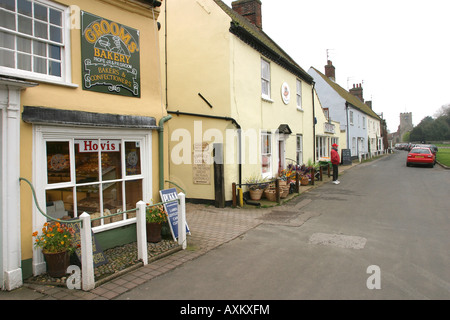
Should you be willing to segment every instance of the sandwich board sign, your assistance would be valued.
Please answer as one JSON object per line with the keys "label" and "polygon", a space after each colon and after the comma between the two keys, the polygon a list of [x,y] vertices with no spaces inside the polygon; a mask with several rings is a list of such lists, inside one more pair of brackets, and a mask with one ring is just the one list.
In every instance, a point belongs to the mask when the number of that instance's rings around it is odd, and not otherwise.
{"label": "sandwich board sign", "polygon": [[[178,212],[179,210],[178,201],[174,201],[173,200],[177,200],[178,196],[177,192],[175,188],[169,188],[171,189],[159,190],[162,202],[164,202],[164,207],[168,217],[169,224],[173,238],[176,241],[178,237]],[[186,221],[186,234],[190,234],[190,230]],[[169,201],[173,201],[174,202],[167,202]]]}

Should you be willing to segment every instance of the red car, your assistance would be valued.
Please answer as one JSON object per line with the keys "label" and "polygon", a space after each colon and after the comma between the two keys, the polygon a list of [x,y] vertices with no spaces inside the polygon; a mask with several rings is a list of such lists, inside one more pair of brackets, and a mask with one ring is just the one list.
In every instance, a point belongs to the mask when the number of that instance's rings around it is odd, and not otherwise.
{"label": "red car", "polygon": [[434,166],[435,162],[435,154],[429,149],[431,148],[421,147],[413,147],[409,152],[407,157],[406,166],[410,166],[412,164],[426,164],[432,167]]}

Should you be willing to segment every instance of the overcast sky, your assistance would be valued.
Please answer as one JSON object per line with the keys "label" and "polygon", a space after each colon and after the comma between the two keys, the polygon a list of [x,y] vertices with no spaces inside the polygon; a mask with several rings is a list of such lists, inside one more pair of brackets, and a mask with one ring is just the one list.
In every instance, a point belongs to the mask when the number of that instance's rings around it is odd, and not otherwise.
{"label": "overcast sky", "polygon": [[[309,0],[262,0],[262,9],[263,31],[279,45],[306,71],[312,66],[323,73],[328,56],[336,69],[336,82],[344,88],[349,89],[356,83],[362,83],[364,99],[373,101],[373,109],[387,120],[388,129],[393,133],[398,129],[400,112],[412,112],[413,124],[417,125],[425,116],[433,116],[442,105],[450,104],[450,25],[449,20],[450,0]],[[231,7],[232,0],[223,0]]]}

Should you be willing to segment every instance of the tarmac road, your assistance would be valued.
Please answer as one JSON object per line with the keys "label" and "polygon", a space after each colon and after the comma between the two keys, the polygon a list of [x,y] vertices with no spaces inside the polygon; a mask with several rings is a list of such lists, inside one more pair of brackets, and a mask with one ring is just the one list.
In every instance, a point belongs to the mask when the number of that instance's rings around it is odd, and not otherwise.
{"label": "tarmac road", "polygon": [[437,166],[433,168],[417,167],[405,167],[406,153],[398,150],[395,154],[357,166],[340,177],[340,185],[328,183],[298,197],[293,205],[283,211],[271,213],[263,218],[264,223],[246,233],[240,237],[217,248],[200,257],[137,287],[115,299],[227,300],[256,299],[292,300],[305,299],[450,299],[450,216],[449,203],[450,171]]}

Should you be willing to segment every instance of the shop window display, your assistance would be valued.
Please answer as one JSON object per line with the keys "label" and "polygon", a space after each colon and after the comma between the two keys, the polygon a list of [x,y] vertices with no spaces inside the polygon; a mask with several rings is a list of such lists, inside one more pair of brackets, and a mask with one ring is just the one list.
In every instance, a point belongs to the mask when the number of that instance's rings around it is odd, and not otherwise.
{"label": "shop window display", "polygon": [[93,227],[104,225],[136,217],[134,213],[126,213],[107,217],[110,215],[135,208],[136,201],[142,200],[143,195],[141,169],[141,150],[139,141],[125,141],[118,139],[74,139],[70,141],[47,141],[47,172],[48,182],[46,190],[47,214],[58,219],[78,217],[85,211],[93,218],[104,216],[107,218],[91,222]]}

